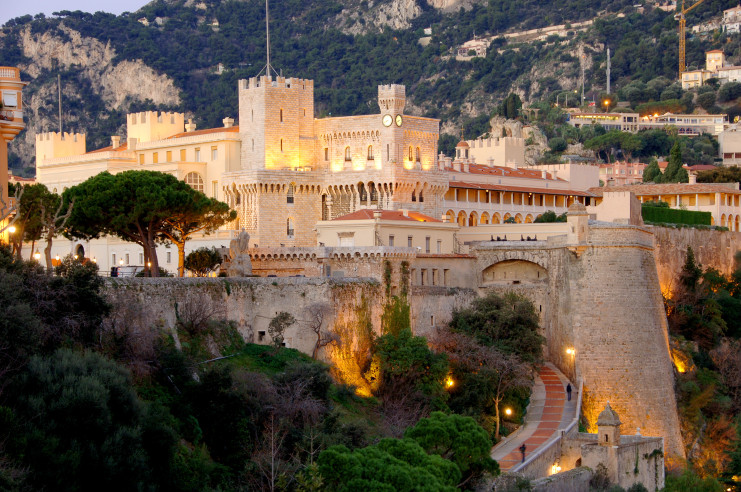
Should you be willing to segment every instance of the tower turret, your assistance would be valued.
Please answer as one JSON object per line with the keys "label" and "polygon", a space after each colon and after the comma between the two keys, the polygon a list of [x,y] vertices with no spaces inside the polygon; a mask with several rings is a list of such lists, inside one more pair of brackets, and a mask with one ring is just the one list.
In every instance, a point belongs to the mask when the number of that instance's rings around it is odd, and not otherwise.
{"label": "tower turret", "polygon": [[603,446],[618,446],[620,443],[620,427],[622,424],[617,413],[613,410],[608,401],[604,409],[599,415],[597,421],[599,444]]}

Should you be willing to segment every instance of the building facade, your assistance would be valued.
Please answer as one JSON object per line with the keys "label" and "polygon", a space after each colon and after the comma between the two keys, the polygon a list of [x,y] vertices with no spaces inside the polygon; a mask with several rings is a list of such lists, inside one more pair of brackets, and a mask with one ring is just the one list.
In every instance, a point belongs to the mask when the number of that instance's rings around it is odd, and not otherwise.
{"label": "building facade", "polygon": [[6,220],[12,206],[11,200],[8,193],[8,187],[9,179],[7,145],[26,127],[23,118],[24,103],[22,95],[22,91],[27,83],[20,80],[20,71],[14,67],[0,67],[0,100],[2,104],[0,108],[0,198],[2,198],[0,209],[3,213],[0,217],[0,240],[7,242],[8,238],[5,230]]}

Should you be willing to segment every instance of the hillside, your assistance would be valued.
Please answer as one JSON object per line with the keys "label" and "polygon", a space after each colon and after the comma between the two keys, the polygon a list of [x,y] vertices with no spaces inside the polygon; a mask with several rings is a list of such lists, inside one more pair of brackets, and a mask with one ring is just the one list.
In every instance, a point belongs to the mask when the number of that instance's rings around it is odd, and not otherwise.
{"label": "hillside", "polygon": [[[442,132],[455,135],[462,124],[470,138],[488,130],[488,119],[500,100],[512,90],[530,102],[552,97],[560,90],[574,90],[580,85],[580,55],[585,63],[586,90],[604,91],[605,47],[612,48],[612,79],[615,90],[636,79],[646,82],[658,76],[676,78],[677,34],[672,14],[648,6],[641,14],[630,1],[582,0],[551,1],[399,0],[287,0],[270,4],[272,65],[287,75],[314,78],[317,116],[375,112],[376,86],[381,83],[404,83],[408,90],[408,112],[442,119]],[[237,80],[256,75],[265,64],[264,2],[255,0],[158,0],[134,13],[119,15],[62,11],[52,18],[26,16],[9,21],[0,32],[0,55],[3,64],[19,66],[30,84],[26,90],[28,131],[12,145],[11,166],[33,166],[33,135],[39,131],[56,130],[56,74],[62,75],[65,130],[87,131],[90,148],[104,146],[112,134],[123,134],[125,112],[153,107],[187,112],[201,128],[219,125],[224,116],[237,117]],[[504,33],[595,19],[591,28],[526,43],[505,40]],[[703,64],[704,50],[725,45],[731,61],[736,61],[733,40],[722,36],[707,40],[687,40],[687,66]],[[457,62],[452,49],[475,36],[493,36],[487,57]],[[712,0],[688,15],[688,27],[735,4],[732,0]],[[427,26],[433,28],[429,44],[423,46],[418,42]],[[219,75],[216,71],[219,62],[227,69]]]}

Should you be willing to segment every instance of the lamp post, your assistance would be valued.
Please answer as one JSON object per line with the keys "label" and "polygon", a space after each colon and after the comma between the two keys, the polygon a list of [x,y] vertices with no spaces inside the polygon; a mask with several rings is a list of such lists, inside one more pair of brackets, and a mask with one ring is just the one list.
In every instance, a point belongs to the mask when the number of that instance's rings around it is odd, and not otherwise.
{"label": "lamp post", "polygon": [[36,261],[39,261],[41,257],[41,255],[39,251],[37,249],[33,256]]}
{"label": "lamp post", "polygon": [[605,99],[603,102],[605,114],[606,113],[609,111],[609,106],[611,102],[610,99]]}

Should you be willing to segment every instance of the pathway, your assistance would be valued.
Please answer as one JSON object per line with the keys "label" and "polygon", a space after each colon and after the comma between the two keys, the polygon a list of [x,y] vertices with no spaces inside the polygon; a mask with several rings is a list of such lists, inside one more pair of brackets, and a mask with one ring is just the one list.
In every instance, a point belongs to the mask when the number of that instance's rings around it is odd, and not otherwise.
{"label": "pathway", "polygon": [[566,401],[566,385],[569,381],[553,364],[547,363],[538,369],[535,379],[533,389],[528,407],[524,426],[510,436],[504,439],[493,448],[491,456],[498,462],[502,472],[508,471],[522,461],[522,456],[519,449],[524,441],[527,449],[526,455],[532,453],[541,445],[547,442],[558,430],[567,426],[572,420],[576,410],[577,394],[577,389],[573,383],[572,401]]}

